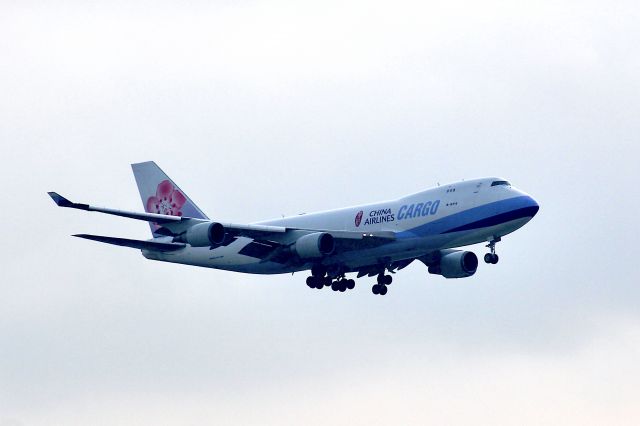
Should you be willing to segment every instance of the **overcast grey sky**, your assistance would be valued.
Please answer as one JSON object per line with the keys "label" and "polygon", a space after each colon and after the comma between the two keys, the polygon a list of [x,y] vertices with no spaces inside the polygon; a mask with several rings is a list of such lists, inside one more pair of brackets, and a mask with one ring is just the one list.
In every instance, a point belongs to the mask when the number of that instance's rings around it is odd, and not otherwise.
{"label": "overcast grey sky", "polygon": [[[640,6],[635,1],[439,2],[321,1],[273,1],[237,2],[1,2],[0,7],[0,148],[2,167],[4,242],[0,247],[0,425],[170,424],[639,424],[640,324],[637,269],[640,82]],[[147,239],[146,223],[55,208],[45,191],[56,190],[74,200],[124,209],[142,209],[129,164],[153,159],[213,218],[243,222],[392,198],[443,182],[488,175],[503,176],[538,199],[542,210],[532,222],[499,244],[500,265],[482,265],[474,278],[450,281],[429,274],[419,263],[399,273],[385,298],[372,296],[370,279],[359,280],[352,292],[311,291],[304,283],[305,275],[253,276],[147,261],[136,251],[70,238],[82,232]]]}

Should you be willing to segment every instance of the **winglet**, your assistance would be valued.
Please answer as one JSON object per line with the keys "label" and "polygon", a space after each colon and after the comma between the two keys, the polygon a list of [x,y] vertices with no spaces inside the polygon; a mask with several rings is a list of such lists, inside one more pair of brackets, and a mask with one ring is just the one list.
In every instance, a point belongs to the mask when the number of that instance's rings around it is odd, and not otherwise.
{"label": "winglet", "polygon": [[48,194],[59,207],[66,207],[79,209],[84,210],[89,210],[89,205],[85,204],[74,203],[59,194],[55,192],[48,192]]}
{"label": "winglet", "polygon": [[64,197],[55,192],[48,192],[48,194],[58,206],[63,207],[69,207],[73,205],[73,203]]}

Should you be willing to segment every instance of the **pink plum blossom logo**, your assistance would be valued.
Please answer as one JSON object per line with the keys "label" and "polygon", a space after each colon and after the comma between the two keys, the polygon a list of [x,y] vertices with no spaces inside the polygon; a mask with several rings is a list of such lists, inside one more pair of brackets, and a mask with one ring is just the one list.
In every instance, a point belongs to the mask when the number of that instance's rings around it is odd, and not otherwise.
{"label": "pink plum blossom logo", "polygon": [[157,188],[156,195],[148,198],[146,205],[146,212],[175,216],[182,216],[181,208],[186,203],[186,197],[177,189],[173,185],[169,180],[165,180],[160,182]]}
{"label": "pink plum blossom logo", "polygon": [[358,227],[360,226],[363,215],[363,211],[359,211],[356,216],[355,219],[355,226]]}

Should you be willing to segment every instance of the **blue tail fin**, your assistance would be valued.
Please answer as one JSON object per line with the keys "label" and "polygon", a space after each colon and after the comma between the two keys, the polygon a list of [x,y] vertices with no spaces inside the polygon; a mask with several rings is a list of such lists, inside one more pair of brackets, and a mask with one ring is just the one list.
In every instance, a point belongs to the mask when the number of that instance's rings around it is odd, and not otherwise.
{"label": "blue tail fin", "polygon": [[[186,194],[152,161],[151,161],[131,165],[145,211],[149,213],[155,213],[203,219],[209,219]],[[156,237],[162,236],[155,231],[160,227],[154,223],[150,223],[152,234]]]}

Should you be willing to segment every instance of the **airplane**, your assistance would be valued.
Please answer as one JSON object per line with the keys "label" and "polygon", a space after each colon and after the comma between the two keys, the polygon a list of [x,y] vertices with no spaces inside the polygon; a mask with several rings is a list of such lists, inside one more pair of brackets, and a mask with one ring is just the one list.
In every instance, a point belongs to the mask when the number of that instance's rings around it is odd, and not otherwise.
{"label": "airplane", "polygon": [[102,213],[149,222],[153,239],[137,240],[100,235],[78,234],[72,236],[109,244],[139,249],[147,259],[253,274],[273,274],[292,273],[311,270],[305,282],[310,288],[321,289],[325,287],[341,292],[354,288],[356,280],[347,278],[346,274],[357,273],[357,278],[378,276],[372,288],[373,295],[386,295],[395,273],[417,260],[425,265],[429,273],[450,279],[470,277],[476,273],[479,263],[474,252],[455,248],[487,242],[486,264],[497,264],[496,244],[505,236],[524,226],[538,213],[539,205],[531,196],[513,186],[505,179],[491,177],[462,181],[436,187],[393,200],[244,224],[239,224],[210,220],[184,192],[153,161],[131,164],[145,212],[137,212],[98,207],[72,202],[55,192],[47,193],[58,206]]}

